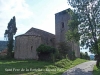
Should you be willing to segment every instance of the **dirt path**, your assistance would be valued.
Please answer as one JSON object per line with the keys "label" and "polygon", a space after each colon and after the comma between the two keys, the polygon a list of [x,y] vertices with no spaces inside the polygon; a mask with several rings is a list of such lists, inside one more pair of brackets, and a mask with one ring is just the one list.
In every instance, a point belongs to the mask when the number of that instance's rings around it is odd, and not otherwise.
{"label": "dirt path", "polygon": [[76,66],[68,70],[64,73],[61,75],[94,75],[92,73],[94,65],[96,64],[96,61],[89,61],[84,63],[83,63]]}

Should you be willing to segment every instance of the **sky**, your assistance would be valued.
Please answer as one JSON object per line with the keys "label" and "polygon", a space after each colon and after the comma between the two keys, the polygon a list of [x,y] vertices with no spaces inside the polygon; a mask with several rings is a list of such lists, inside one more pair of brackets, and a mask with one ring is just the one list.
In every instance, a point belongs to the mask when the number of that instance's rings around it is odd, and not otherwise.
{"label": "sky", "polygon": [[16,18],[16,25],[18,30],[17,31],[15,36],[22,34],[23,34],[27,31],[32,27],[44,30],[51,33],[55,34],[55,13],[59,12],[68,8],[69,8],[68,3],[67,5],[67,0],[0,0],[0,31],[1,29],[0,36],[0,40],[4,40],[4,33],[7,28],[8,23],[13,16],[17,17]]}
{"label": "sky", "polygon": [[[18,30],[17,31],[15,36],[17,36],[23,34],[27,31],[32,27],[44,30],[51,33],[55,34],[55,15],[56,13],[66,9],[70,7],[67,3],[67,0],[0,0],[0,40],[4,40],[4,35],[5,31],[7,28],[8,23],[13,16],[17,17],[16,18],[16,26]],[[83,50],[81,51],[85,52],[88,50]]]}

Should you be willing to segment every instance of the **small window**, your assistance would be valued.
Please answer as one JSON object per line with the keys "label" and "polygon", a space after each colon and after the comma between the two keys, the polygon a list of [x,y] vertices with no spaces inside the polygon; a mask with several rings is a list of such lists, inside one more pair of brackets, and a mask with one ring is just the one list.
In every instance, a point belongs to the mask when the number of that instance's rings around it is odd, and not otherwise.
{"label": "small window", "polygon": [[64,28],[64,22],[62,22],[62,28]]}
{"label": "small window", "polygon": [[33,47],[32,45],[31,48],[31,52],[33,48]]}

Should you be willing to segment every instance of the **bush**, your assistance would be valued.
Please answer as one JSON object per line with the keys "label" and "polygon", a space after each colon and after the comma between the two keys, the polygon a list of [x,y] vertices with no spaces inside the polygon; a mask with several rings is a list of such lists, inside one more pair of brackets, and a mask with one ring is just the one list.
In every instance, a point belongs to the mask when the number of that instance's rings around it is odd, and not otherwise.
{"label": "bush", "polygon": [[73,63],[67,58],[65,59],[63,59],[55,63],[55,66],[62,68],[64,68],[69,66]]}
{"label": "bush", "polygon": [[76,58],[75,54],[75,50],[72,50],[71,45],[69,42],[62,42],[58,44],[59,56],[58,57],[59,59],[63,59],[67,57],[71,60],[75,60]]}
{"label": "bush", "polygon": [[47,53],[50,54],[51,53],[55,53],[56,51],[56,49],[52,47],[42,44],[37,48],[37,52],[40,53],[45,53],[43,54]]}
{"label": "bush", "polygon": [[54,48],[47,45],[41,44],[36,50],[38,54],[39,58],[39,60],[48,60],[46,61],[50,60],[54,61],[55,59],[55,55],[57,52],[58,51]]}
{"label": "bush", "polygon": [[7,59],[7,55],[2,56],[1,54],[0,56],[0,60],[6,60]]}
{"label": "bush", "polygon": [[81,59],[85,59],[89,60],[90,58],[87,52],[83,53],[84,52],[80,52],[80,57]]}
{"label": "bush", "polygon": [[14,58],[14,52],[13,50],[11,57]]}

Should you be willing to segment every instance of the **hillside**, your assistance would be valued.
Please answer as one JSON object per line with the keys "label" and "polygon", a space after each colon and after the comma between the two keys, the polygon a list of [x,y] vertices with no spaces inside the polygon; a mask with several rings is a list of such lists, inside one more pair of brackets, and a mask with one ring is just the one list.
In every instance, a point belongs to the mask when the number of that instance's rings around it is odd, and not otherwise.
{"label": "hillside", "polygon": [[0,41],[0,51],[5,50],[3,49],[7,48],[7,41]]}

